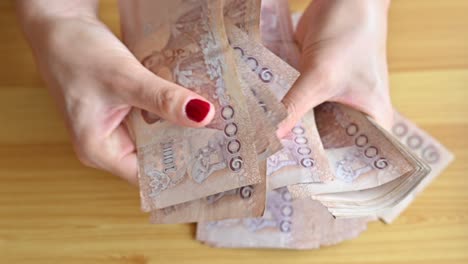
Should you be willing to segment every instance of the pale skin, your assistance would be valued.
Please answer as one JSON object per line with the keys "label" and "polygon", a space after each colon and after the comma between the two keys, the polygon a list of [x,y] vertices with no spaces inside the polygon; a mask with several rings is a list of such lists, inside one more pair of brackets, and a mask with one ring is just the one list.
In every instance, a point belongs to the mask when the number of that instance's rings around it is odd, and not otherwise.
{"label": "pale skin", "polygon": [[314,0],[304,13],[298,25],[295,36],[301,50],[300,69],[301,75],[283,101],[289,113],[288,117],[281,125],[277,133],[281,138],[297,123],[304,114],[314,107],[325,101],[333,101],[349,105],[371,116],[384,127],[389,128],[392,123],[393,112],[389,94],[388,74],[386,53],[388,9],[390,4],[390,0]]}
{"label": "pale skin", "polygon": [[[142,108],[178,125],[192,127],[203,127],[211,121],[215,112],[212,106],[204,119],[198,123],[188,118],[184,108],[191,99],[207,100],[187,89],[158,77],[144,67],[125,46],[97,17],[98,0],[17,0],[17,11],[24,32],[34,54],[37,65],[63,115],[71,136],[75,151],[80,161],[87,166],[107,171],[123,178],[133,184],[137,184],[137,163],[134,145],[125,126],[124,119],[133,107]],[[387,127],[391,124],[392,108],[388,92],[388,75],[386,57],[387,16],[389,0],[315,0],[306,11],[298,26],[296,37],[301,47],[301,76],[283,100],[290,115],[281,125],[277,134],[283,137],[308,110],[325,101],[336,101],[350,105],[374,117],[378,122]]]}

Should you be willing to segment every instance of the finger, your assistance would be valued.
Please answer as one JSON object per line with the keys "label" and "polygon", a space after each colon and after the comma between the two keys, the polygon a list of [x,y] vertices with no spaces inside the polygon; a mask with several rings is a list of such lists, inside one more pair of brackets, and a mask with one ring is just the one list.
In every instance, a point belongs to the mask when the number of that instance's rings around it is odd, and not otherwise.
{"label": "finger", "polygon": [[134,185],[138,185],[138,179],[137,175],[138,171],[136,154],[134,145],[129,136],[128,132],[124,126],[120,125],[109,134],[101,137],[97,137],[96,134],[89,134],[86,136],[75,138],[74,146],[79,159],[86,166],[107,171],[124,179]]}
{"label": "finger", "polygon": [[[300,47],[302,45],[307,37],[312,35],[316,35],[318,33],[314,30],[319,30],[325,28],[325,25],[322,25],[327,21],[326,17],[328,12],[326,9],[328,9],[332,6],[325,1],[312,1],[304,11],[300,19],[295,32],[295,39]],[[313,24],[310,23],[313,21]]]}
{"label": "finger", "polygon": [[287,110],[288,114],[287,118],[281,122],[277,131],[277,135],[280,139],[288,134],[289,132],[308,111],[326,100],[331,96],[329,95],[330,91],[326,87],[326,77],[318,71],[303,74],[299,77],[287,94],[285,96],[282,101]]}
{"label": "finger", "polygon": [[101,162],[105,169],[114,174],[121,177],[134,185],[138,185],[138,169],[136,151],[133,143],[126,128],[121,124],[117,129],[112,132],[103,143],[101,156],[100,154]]}
{"label": "finger", "polygon": [[379,101],[375,101],[372,105],[366,104],[362,104],[361,109],[357,108],[371,117],[382,127],[389,131],[390,131],[391,128],[393,124],[393,120],[394,112],[393,108],[391,104],[387,103],[383,100]]}
{"label": "finger", "polygon": [[203,127],[210,123],[213,118],[215,113],[213,105],[207,100],[198,94],[191,91],[176,84],[163,79],[142,67],[134,77],[133,82],[122,90],[122,95],[127,103],[155,114],[163,119],[182,126],[195,127]]}

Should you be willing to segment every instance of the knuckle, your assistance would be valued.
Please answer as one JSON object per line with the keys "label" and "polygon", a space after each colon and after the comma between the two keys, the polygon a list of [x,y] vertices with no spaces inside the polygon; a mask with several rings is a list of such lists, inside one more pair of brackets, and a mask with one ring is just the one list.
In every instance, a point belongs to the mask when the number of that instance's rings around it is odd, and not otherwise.
{"label": "knuckle", "polygon": [[387,111],[392,108],[391,99],[390,101],[390,96],[387,91],[381,88],[375,88],[375,89],[371,91],[369,95],[363,94],[369,101],[373,102],[375,108],[383,109],[383,110]]}
{"label": "knuckle", "polygon": [[368,72],[364,73],[361,73],[356,76],[357,81],[358,85],[362,87],[366,87],[368,91],[369,92],[378,96],[381,95],[386,95],[389,87],[388,76],[387,74],[379,72]]}
{"label": "knuckle", "polygon": [[290,99],[289,97],[285,97],[283,100],[283,103],[286,108],[288,114],[287,119],[292,120],[296,119],[297,115],[297,105],[294,100]]}
{"label": "knuckle", "polygon": [[379,90],[382,86],[383,84],[379,77],[375,74],[369,73],[358,73],[360,74],[356,74],[357,83],[361,86],[363,87],[367,87],[369,91],[374,93]]}
{"label": "knuckle", "polygon": [[87,167],[96,168],[96,165],[94,161],[98,158],[97,157],[95,151],[94,152],[95,147],[92,140],[87,137],[83,137],[75,141],[74,146],[74,147],[77,158],[81,163]]}
{"label": "knuckle", "polygon": [[80,154],[82,153],[77,152],[77,158],[80,162],[82,164],[87,167],[92,167],[90,168],[94,167],[91,161],[85,154]]}
{"label": "knuckle", "polygon": [[176,98],[176,90],[171,88],[172,87],[159,87],[161,88],[155,89],[155,90],[150,97],[152,101],[151,102],[152,104],[160,114],[169,112],[171,110],[171,106],[175,100]]}

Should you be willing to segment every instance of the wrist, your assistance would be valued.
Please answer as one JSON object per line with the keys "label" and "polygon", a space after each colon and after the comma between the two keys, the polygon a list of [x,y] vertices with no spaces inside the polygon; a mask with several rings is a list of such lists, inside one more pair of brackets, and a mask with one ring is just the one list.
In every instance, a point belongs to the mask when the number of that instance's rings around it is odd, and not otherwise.
{"label": "wrist", "polygon": [[16,9],[19,20],[23,30],[28,38],[31,35],[37,35],[45,32],[55,24],[59,23],[65,19],[97,19],[98,4],[98,0],[69,0],[65,1],[59,0],[16,0]]}
{"label": "wrist", "polygon": [[336,9],[341,10],[343,13],[338,16],[338,18],[345,16],[350,20],[346,21],[353,27],[358,28],[361,30],[365,30],[365,32],[372,32],[373,35],[378,36],[381,32],[386,34],[387,28],[388,13],[390,4],[390,0],[345,0],[341,1],[337,0],[331,0],[333,1],[325,0],[332,4],[337,5]]}
{"label": "wrist", "polygon": [[316,0],[313,2],[318,2],[319,8],[325,10],[334,10],[337,12],[349,15],[351,14],[357,16],[364,18],[387,18],[390,4],[391,0]]}

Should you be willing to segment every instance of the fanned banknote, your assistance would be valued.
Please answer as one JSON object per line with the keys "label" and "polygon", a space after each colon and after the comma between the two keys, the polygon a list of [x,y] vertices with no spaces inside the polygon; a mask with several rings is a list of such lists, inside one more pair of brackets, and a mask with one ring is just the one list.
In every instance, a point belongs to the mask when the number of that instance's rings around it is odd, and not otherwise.
{"label": "fanned banknote", "polygon": [[[293,130],[281,141],[284,148],[280,151],[273,155],[268,160],[268,174],[274,173],[274,177],[270,182],[271,188],[277,188],[288,185],[300,183],[323,182],[331,179],[330,171],[325,156],[313,118],[313,111],[307,114],[309,119],[297,124]],[[228,36],[232,36],[231,44],[239,55],[246,63],[251,71],[257,73],[259,80],[261,80],[280,100],[291,87],[299,75],[297,71],[267,49],[263,46],[250,39],[240,31],[235,28],[227,27]],[[270,106],[266,105],[267,110]]]}
{"label": "fanned banknote", "polygon": [[334,177],[330,169],[326,155],[323,151],[323,147],[317,130],[313,110],[310,110],[301,120],[281,141],[284,148],[267,159],[267,175],[269,188],[273,189],[285,186],[303,183],[310,183],[314,182],[321,183],[330,181]]}
{"label": "fanned banknote", "polygon": [[[320,200],[323,204],[327,206],[329,211],[334,215],[338,217],[348,217],[368,215],[381,217],[386,212],[393,212],[394,208],[404,201],[407,197],[414,193],[417,186],[424,182],[428,181],[430,168],[425,162],[422,154],[419,158],[409,149],[400,142],[398,142],[396,138],[392,137],[395,146],[399,147],[401,152],[407,154],[409,159],[413,159],[413,163],[419,163],[419,170],[409,172],[394,180],[374,188],[345,193],[325,194],[313,196],[316,199]],[[426,152],[432,150],[432,146],[426,150]],[[451,160],[451,154],[446,157]]]}
{"label": "fanned banknote", "polygon": [[[276,127],[282,120],[286,118],[287,112],[284,106],[277,97],[270,87],[271,77],[270,64],[263,65],[263,67],[261,71],[257,73],[259,65],[257,61],[253,57],[245,56],[245,49],[258,47],[262,47],[260,43],[251,41],[253,40],[244,32],[234,25],[230,19],[226,18],[226,32],[231,46],[235,52],[237,70],[242,79],[244,79],[248,85],[257,101],[264,111],[267,120],[271,125]],[[289,81],[287,84],[291,85],[293,83]]]}
{"label": "fanned banknote", "polygon": [[294,33],[293,22],[291,19],[291,15],[288,0],[262,0],[261,17],[260,23],[262,42],[267,48],[292,66],[297,69],[299,65],[299,50],[294,39]]}
{"label": "fanned banknote", "polygon": [[[336,243],[355,237],[366,228],[367,219],[363,218],[357,219],[343,219],[337,220],[333,219],[323,206],[309,198],[299,198],[293,199],[286,187],[269,191],[266,213],[263,218],[245,219],[235,219],[205,223],[199,223],[197,227],[197,239],[212,246],[225,247],[248,247],[293,248],[299,249],[316,248],[322,245],[328,245]],[[268,187],[275,181],[282,185],[281,177],[275,178],[274,173],[290,169],[295,170],[299,169],[301,160],[305,165],[314,164],[314,160],[304,157],[292,156],[297,153],[308,154],[313,146],[307,146],[308,138],[319,140],[312,111],[304,118],[306,124],[309,120],[315,134],[306,133],[310,128],[303,122],[294,128],[292,133],[286,137],[286,148],[267,161],[271,163],[267,170]],[[282,17],[278,15],[278,19],[289,19],[289,14]],[[291,176],[295,174],[290,172],[283,175]],[[262,7],[262,20],[265,18]],[[276,14],[273,8],[272,17]],[[297,140],[301,145],[294,144]],[[284,46],[277,45],[278,49]],[[294,61],[296,57],[290,60]]]}
{"label": "fanned banknote", "polygon": [[[259,160],[263,160],[270,156],[282,148],[280,141],[276,135],[277,125],[286,117],[287,113],[285,108],[268,88],[268,85],[258,77],[241,56],[235,56],[236,64],[236,69],[240,78],[240,83],[247,100],[250,113],[253,117],[256,132],[255,136],[256,148]],[[227,35],[230,41],[231,47],[233,47],[232,39],[244,38],[249,40],[246,34],[234,25],[230,20],[225,21]],[[238,47],[234,47],[234,52]]]}
{"label": "fanned banknote", "polygon": [[179,84],[200,94],[206,98],[214,105],[216,114],[213,120],[207,127],[196,129],[180,127],[160,119],[150,123],[142,117],[142,111],[137,109],[131,112],[129,123],[135,137],[138,153],[141,197],[143,210],[147,211],[163,208],[264,181],[264,175],[259,174],[255,147],[250,143],[254,141],[254,132],[247,106],[235,68],[235,61],[224,31],[222,2],[210,0],[193,1],[169,0],[143,1],[121,2],[124,38],[125,43],[140,61],[150,70],[161,77]]}
{"label": "fanned banknote", "polygon": [[[265,195],[265,186],[252,185],[240,188],[236,190],[231,190],[206,197],[161,209],[153,210],[151,214],[151,222],[156,223],[175,223],[214,220],[226,218],[236,218],[258,215],[264,204],[264,196],[262,200],[261,194]],[[258,34],[255,29],[258,25],[258,13],[256,19],[252,18],[252,14],[259,11],[249,11],[255,4],[251,5],[254,1],[232,1],[228,5],[231,15],[228,19],[232,19],[237,22],[234,27],[232,21],[226,23],[226,31],[229,38],[235,39],[235,44],[239,44],[243,47],[242,43],[249,43],[247,47],[254,47],[261,45],[257,43],[250,44],[251,38],[247,36],[247,32],[253,35]],[[256,98],[265,103],[261,105],[267,114],[266,117],[270,122],[275,122],[270,109],[282,106],[274,95],[268,89],[269,79],[264,78],[268,73],[261,75],[255,73],[255,69],[248,64],[243,56],[236,56],[237,68],[244,89],[247,82]],[[257,131],[263,131],[258,128],[264,126],[261,119],[256,121]],[[271,133],[276,137],[275,129],[266,129],[262,132]],[[260,141],[256,139],[256,144],[257,150],[262,149],[258,144]],[[238,46],[233,46],[232,41],[231,44],[235,50],[242,49]],[[255,111],[249,104],[249,111]],[[274,149],[270,140],[269,148]],[[261,138],[265,138],[261,133],[257,133]],[[250,194],[246,200],[244,193]],[[238,210],[244,206],[247,210]],[[314,165],[310,160],[309,166]],[[245,19],[250,16],[245,14],[251,14],[249,19]],[[244,197],[244,199],[238,199],[238,197]],[[252,211],[248,208],[256,208]],[[247,31],[243,33],[240,29]]]}
{"label": "fanned banknote", "polygon": [[[262,81],[244,61],[241,56],[235,56],[236,62],[236,69],[239,75],[244,93],[248,99],[249,111],[253,117],[256,132],[255,137],[257,153],[259,154],[258,159],[263,160],[274,153],[281,149],[281,144],[275,133],[277,126],[287,115],[285,108],[268,88],[266,83]],[[230,45],[234,48],[232,41],[237,39],[239,35],[250,40],[259,40],[260,0],[228,0],[224,2],[224,15],[226,31]],[[259,112],[255,108],[261,108],[260,115],[256,113],[253,116],[252,112]]]}
{"label": "fanned banknote", "polygon": [[254,72],[260,81],[265,84],[278,100],[281,100],[291,87],[299,76],[299,72],[293,68],[280,58],[273,53],[260,43],[253,40],[249,35],[243,34],[231,27],[226,29],[231,36],[230,43],[236,52],[253,72]]}
{"label": "fanned banknote", "polygon": [[287,189],[284,187],[268,192],[266,214],[261,218],[232,219],[213,222],[201,223],[197,224],[197,240],[212,246],[221,247],[283,248],[292,249],[311,249],[334,244],[356,237],[367,228],[367,222],[371,219],[367,218],[343,219],[334,219],[323,205],[309,198],[293,198]]}
{"label": "fanned banknote", "polygon": [[[152,211],[150,221],[154,223],[177,223],[216,220],[227,218],[234,218],[260,216],[263,211],[265,200],[265,185],[257,184],[212,195],[196,200]],[[265,83],[261,81],[248,65],[243,62],[241,56],[236,56],[236,69],[239,74],[241,86],[247,96],[249,112],[257,112],[257,108],[253,107],[252,100],[256,99],[256,104],[263,110],[264,116],[255,119],[256,134],[255,141],[259,160],[262,160],[278,150],[281,146],[276,136],[274,126],[285,117],[285,110],[273,94],[267,89]],[[235,21],[235,26],[231,23],[225,23],[226,29],[233,28],[226,33],[236,31],[237,35],[242,34],[246,39],[249,33],[254,39],[258,39],[259,1],[235,1],[226,1],[224,6],[225,16]],[[264,175],[266,167],[264,163],[260,170]],[[236,37],[228,34],[228,38]],[[244,32],[238,32],[241,28]]]}
{"label": "fanned banknote", "polygon": [[[246,96],[247,106],[251,117],[254,122],[252,124],[255,131],[255,147],[257,155],[257,159],[260,161],[264,160],[281,149],[282,145],[275,132],[277,128],[276,127],[269,118],[276,115],[269,112],[261,98],[265,98],[267,93],[264,93],[263,87],[256,85],[256,77],[249,69],[241,67],[236,67],[240,77],[239,82],[243,92]],[[238,57],[236,57],[236,65],[242,63]],[[251,83],[255,83],[252,85],[248,85]]]}
{"label": "fanned banknote", "polygon": [[333,193],[363,190],[373,188],[395,180],[406,174],[415,173],[422,169],[427,175],[429,169],[415,159],[411,154],[406,152],[393,141],[391,137],[368,117],[362,113],[349,107],[335,103],[325,103],[315,108],[315,115],[318,130],[327,155],[330,167],[333,172],[334,180],[320,184],[306,184],[287,187],[296,195],[314,195],[326,193]]}
{"label": "fanned banknote", "polygon": [[416,197],[420,193],[453,161],[454,155],[445,147],[439,142],[427,133],[397,112],[395,110],[394,120],[394,124],[392,128],[392,133],[398,140],[426,162],[431,168],[431,172],[401,201],[391,208],[378,212],[377,216],[385,222],[389,223],[395,220],[409,205]]}
{"label": "fanned banknote", "polygon": [[[306,249],[332,244],[355,237],[366,228],[367,222],[378,217],[387,222],[392,221],[414,198],[453,158],[452,154],[427,134],[396,113],[393,135],[382,128],[366,115],[349,107],[335,103],[325,103],[308,112],[281,142],[275,137],[276,126],[286,117],[286,110],[280,102],[298,77],[299,51],[293,37],[293,27],[287,0],[264,0],[260,17],[260,0],[203,0],[199,1],[181,0],[121,1],[124,38],[125,42],[142,64],[159,76],[179,84],[204,96],[215,106],[216,115],[212,123],[204,128],[196,129],[177,127],[146,111],[134,109],[129,118],[131,131],[136,140],[139,160],[140,184],[143,211],[151,211],[151,223],[175,223],[198,222],[197,239],[214,246],[227,247],[264,247]],[[260,39],[259,23],[263,33]]]}
{"label": "fanned banknote", "polygon": [[[233,218],[260,217],[264,213],[266,194],[266,184],[257,184],[243,187],[208,196],[197,200],[191,201],[161,209],[153,210],[150,216],[150,222],[155,224],[182,223],[213,221]],[[259,161],[260,173],[266,174],[266,161]]]}
{"label": "fanned banknote", "polygon": [[260,39],[260,27],[259,29],[260,20],[261,0],[224,0],[224,12],[225,18],[227,18],[237,27],[242,31],[248,35],[250,39],[259,43]]}
{"label": "fanned banknote", "polygon": [[[260,21],[260,12],[261,0],[226,0],[224,9],[225,11],[225,19],[226,31],[231,47],[236,51],[237,69],[239,73],[248,83],[258,102],[263,108],[268,117],[267,119],[273,126],[277,126],[287,115],[285,107],[279,102],[279,98],[274,93],[271,87],[278,84],[272,81],[273,74],[271,69],[271,65],[260,65],[256,58],[246,55],[244,51],[248,50],[247,52],[254,53],[253,47],[263,47],[260,43],[260,31],[259,27]],[[283,83],[290,86],[293,81]],[[283,87],[284,91],[290,87]]]}

